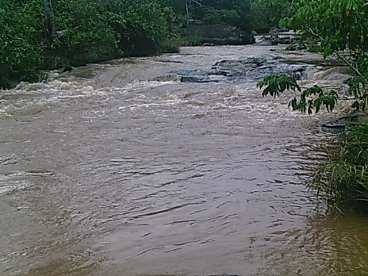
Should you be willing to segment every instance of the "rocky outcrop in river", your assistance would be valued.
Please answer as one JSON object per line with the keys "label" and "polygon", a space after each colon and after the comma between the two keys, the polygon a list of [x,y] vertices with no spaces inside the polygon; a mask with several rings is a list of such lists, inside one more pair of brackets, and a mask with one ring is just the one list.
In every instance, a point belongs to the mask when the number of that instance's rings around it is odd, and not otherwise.
{"label": "rocky outcrop in river", "polygon": [[303,73],[306,68],[306,65],[293,65],[281,62],[276,58],[248,57],[246,58],[231,60],[221,60],[212,65],[212,67],[207,70],[182,70],[177,72],[182,82],[216,82],[225,81],[227,82],[257,80],[261,79],[268,75],[284,73],[292,75],[298,79],[302,77]]}

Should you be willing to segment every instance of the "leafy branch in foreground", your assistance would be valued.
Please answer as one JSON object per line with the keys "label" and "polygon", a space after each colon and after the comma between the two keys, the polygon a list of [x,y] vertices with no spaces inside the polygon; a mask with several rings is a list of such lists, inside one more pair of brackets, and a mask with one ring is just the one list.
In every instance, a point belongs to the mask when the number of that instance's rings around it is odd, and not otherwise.
{"label": "leafy branch in foreground", "polygon": [[257,87],[261,89],[265,88],[263,91],[262,95],[265,96],[272,95],[270,96],[276,97],[280,95],[282,93],[289,90],[297,91],[295,90],[301,91],[300,87],[297,83],[296,79],[285,74],[282,74],[278,75],[271,75],[265,78],[257,83]]}
{"label": "leafy branch in foreground", "polygon": [[262,95],[266,96],[270,95],[274,97],[278,97],[279,96],[286,91],[295,91],[301,92],[300,96],[296,96],[289,102],[289,106],[295,111],[300,111],[304,113],[312,114],[314,112],[318,113],[321,109],[321,107],[325,107],[329,112],[333,111],[337,103],[338,95],[336,91],[332,90],[326,92],[322,90],[322,88],[317,85],[309,88],[302,91],[301,87],[298,85],[297,81],[294,77],[284,74],[279,75],[272,75],[267,77],[258,83],[257,86],[258,88],[263,89]]}
{"label": "leafy branch in foreground", "polygon": [[302,41],[314,41],[314,45],[318,47],[321,53],[326,57],[333,56],[343,63],[351,70],[352,78],[347,83],[349,86],[349,94],[355,102],[351,105],[352,109],[363,111],[368,108],[368,13],[368,5],[367,0],[296,0],[292,2],[292,12],[290,17],[285,20],[289,28],[297,30],[301,35]]}

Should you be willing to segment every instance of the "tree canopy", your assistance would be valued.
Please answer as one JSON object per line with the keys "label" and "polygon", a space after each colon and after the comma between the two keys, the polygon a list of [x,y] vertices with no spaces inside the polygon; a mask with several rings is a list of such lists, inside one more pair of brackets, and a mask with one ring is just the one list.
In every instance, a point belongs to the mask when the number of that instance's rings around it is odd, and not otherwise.
{"label": "tree canopy", "polygon": [[23,80],[29,80],[36,76],[37,70],[72,65],[79,65],[124,55],[144,55],[158,53],[168,47],[176,47],[169,41],[175,41],[176,36],[173,23],[173,12],[160,0],[110,0],[106,1],[96,0],[31,0],[27,1],[7,0],[0,0],[0,23],[2,27],[0,31],[0,87],[9,85],[9,79],[15,78]]}

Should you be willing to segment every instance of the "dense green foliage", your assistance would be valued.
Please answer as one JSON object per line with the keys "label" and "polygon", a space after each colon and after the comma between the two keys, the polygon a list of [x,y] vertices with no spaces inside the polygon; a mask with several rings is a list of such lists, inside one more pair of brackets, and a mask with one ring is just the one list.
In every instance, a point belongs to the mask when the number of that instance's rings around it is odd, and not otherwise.
{"label": "dense green foliage", "polygon": [[238,27],[244,30],[251,30],[251,25],[249,21],[251,10],[251,4],[250,0],[167,0],[168,5],[170,5],[183,20],[187,20],[186,24],[190,24],[193,20],[205,24],[225,24]]}
{"label": "dense green foliage", "polygon": [[97,3],[87,0],[59,0],[54,7],[55,13],[55,22],[57,30],[61,30],[62,34],[52,42],[52,52],[51,59],[56,58],[56,62],[55,66],[64,66],[69,64],[78,65],[84,64],[88,61],[95,61],[106,58],[112,57],[117,50],[117,41],[115,33],[109,25],[108,19],[105,13],[100,12]]}
{"label": "dense green foliage", "polygon": [[21,78],[27,78],[29,79],[34,77],[33,73],[35,69],[40,67],[42,60],[43,38],[44,33],[43,28],[44,16],[43,18],[41,3],[36,1],[21,5],[16,5],[14,1],[0,0],[0,82],[0,86],[5,86],[9,85],[9,80],[14,77]]}
{"label": "dense green foliage", "polygon": [[293,8],[294,10],[293,16],[289,19],[289,23],[292,27],[301,31],[304,36],[313,38],[320,43],[321,51],[326,55],[330,55],[337,51],[348,49],[352,51],[364,52],[368,50],[368,5],[366,0],[295,0]]}
{"label": "dense green foliage", "polygon": [[322,88],[317,85],[302,90],[298,84],[296,79],[292,76],[285,74],[279,75],[272,75],[267,77],[256,85],[263,90],[262,96],[269,96],[278,97],[282,93],[286,91],[296,91],[300,92],[300,95],[296,96],[289,102],[289,106],[295,111],[299,111],[305,113],[312,114],[313,112],[318,113],[323,106],[329,111],[333,111],[337,103],[338,98],[338,94],[336,91],[332,90],[326,92]]}
{"label": "dense green foliage", "polygon": [[283,24],[284,19],[290,16],[292,4],[292,0],[251,0],[251,18],[252,28],[258,32],[262,33],[267,32],[274,27],[278,27]]}
{"label": "dense green foliage", "polygon": [[258,82],[257,86],[261,89],[265,88],[264,89],[262,94],[264,97],[269,95],[273,97],[276,97],[288,90],[296,91],[301,91],[301,89],[296,80],[296,79],[291,76],[285,74],[281,74],[279,75],[271,75],[263,79],[262,81]]}
{"label": "dense green foliage", "polygon": [[201,20],[205,23],[212,24],[226,24],[238,27],[244,30],[250,29],[249,17],[250,11],[250,0],[201,0],[202,5],[195,8],[193,12],[193,19]]}
{"label": "dense green foliage", "polygon": [[[161,51],[174,49],[178,40],[175,34],[174,15],[171,9],[163,5],[161,0],[137,0],[133,1],[121,0],[110,0],[106,1],[94,0],[31,0],[27,1],[7,0],[0,0],[0,54],[0,87],[7,87],[11,79],[28,80],[37,77],[39,69],[47,69],[73,65],[79,65],[125,55],[148,55],[155,54]],[[48,2],[52,3],[53,17],[46,7]],[[54,29],[55,33],[51,33],[50,29]]]}
{"label": "dense green foliage", "polygon": [[158,53],[162,50],[166,50],[165,48],[168,44],[170,40],[176,40],[176,32],[174,24],[175,18],[173,11],[165,6],[158,0],[153,1],[151,0],[130,1],[126,0],[110,0],[105,2],[104,7],[107,11],[108,21],[113,30],[118,37],[118,47],[124,51],[126,55],[149,55]]}
{"label": "dense green foliage", "polygon": [[140,56],[157,54],[163,51],[176,51],[183,41],[195,41],[195,38],[182,38],[182,34],[189,35],[183,29],[189,24],[216,24],[229,25],[245,31],[256,29],[266,30],[278,24],[281,17],[287,14],[289,4],[282,0],[130,0],[17,0],[0,0],[0,64],[0,87],[9,87],[12,80],[38,80],[40,70],[82,65],[88,62],[95,62],[122,56]]}
{"label": "dense green foliage", "polygon": [[271,28],[279,26],[282,19],[288,16],[291,9],[291,0],[186,0],[167,0],[167,3],[173,7],[177,13],[183,18],[189,15],[189,20],[199,21],[205,24],[225,24],[238,27],[240,29],[249,31],[254,30],[261,32],[268,32]]}
{"label": "dense green foliage", "polygon": [[184,41],[193,39],[182,39],[182,34],[189,35],[181,30],[189,24],[219,24],[233,26],[243,30],[249,31],[255,28],[261,28],[265,30],[277,25],[281,17],[287,14],[287,6],[283,0],[130,0],[27,0],[0,0],[0,64],[0,87],[8,87],[12,80],[38,80],[40,70],[82,65],[88,62],[95,62],[122,56],[137,56],[152,55],[164,51],[176,51],[179,45]]}

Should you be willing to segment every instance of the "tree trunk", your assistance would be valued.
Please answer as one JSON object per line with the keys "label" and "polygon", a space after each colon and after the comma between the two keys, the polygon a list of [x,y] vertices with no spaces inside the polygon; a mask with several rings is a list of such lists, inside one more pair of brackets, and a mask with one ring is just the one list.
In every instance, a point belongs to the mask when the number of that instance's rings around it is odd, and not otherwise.
{"label": "tree trunk", "polygon": [[52,0],[44,0],[44,10],[47,24],[48,36],[49,44],[51,45],[54,41],[56,39],[56,35],[55,18],[53,9]]}

